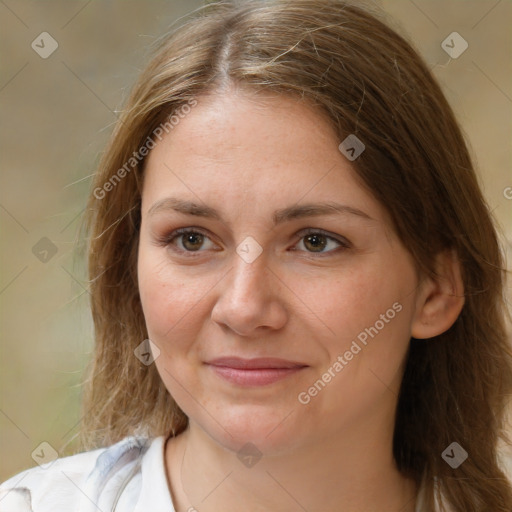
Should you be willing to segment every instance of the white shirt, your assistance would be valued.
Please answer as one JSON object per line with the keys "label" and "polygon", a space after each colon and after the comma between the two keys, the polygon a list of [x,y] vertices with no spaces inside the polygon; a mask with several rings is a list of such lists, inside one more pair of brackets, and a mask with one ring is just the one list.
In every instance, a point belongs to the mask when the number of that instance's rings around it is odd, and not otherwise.
{"label": "white shirt", "polygon": [[[153,439],[137,437],[128,437],[111,446],[58,459],[45,465],[26,470],[14,476],[0,485],[0,512],[175,512],[166,477],[164,458],[165,437],[161,436]],[[423,488],[420,488],[415,512],[423,512]]]}
{"label": "white shirt", "polygon": [[0,485],[0,512],[175,512],[166,478],[164,459],[164,445],[165,437],[161,436],[152,440],[138,437],[129,437],[109,447],[82,453],[59,459],[40,467],[31,468],[16,475]]}

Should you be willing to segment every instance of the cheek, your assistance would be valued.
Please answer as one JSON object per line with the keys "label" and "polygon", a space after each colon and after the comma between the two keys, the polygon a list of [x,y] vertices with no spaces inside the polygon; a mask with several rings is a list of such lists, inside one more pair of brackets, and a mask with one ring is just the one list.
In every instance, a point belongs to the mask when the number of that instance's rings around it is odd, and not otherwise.
{"label": "cheek", "polygon": [[[402,322],[409,317],[414,296],[411,292],[414,285],[414,274],[405,269],[400,270],[401,277],[391,269],[383,270],[379,265],[372,269],[367,267],[353,270],[333,280],[327,280],[322,286],[308,287],[306,281],[301,292],[313,309],[336,336],[345,339],[351,338],[378,322],[381,327],[381,315],[384,315],[385,326]],[[397,315],[397,309],[403,310]],[[403,311],[409,312],[404,315]]]}
{"label": "cheek", "polygon": [[329,360],[323,363],[328,367],[332,365],[341,355],[346,362],[332,389],[340,392],[348,385],[358,397],[365,393],[372,397],[378,393],[393,381],[401,368],[410,340],[414,301],[415,273],[411,266],[399,260],[392,266],[383,261],[373,266],[367,265],[359,269],[355,268],[324,287],[323,294],[318,287],[307,302],[315,306],[318,316],[334,335],[325,337],[324,341]]}
{"label": "cheek", "polygon": [[205,302],[200,300],[207,291],[202,288],[207,286],[203,280],[187,277],[184,272],[171,265],[162,255],[148,250],[139,252],[138,274],[140,295],[149,338],[158,346],[160,353],[155,362],[157,370],[167,390],[188,416],[200,413],[190,408],[190,398],[185,390],[194,389],[198,386],[197,375],[186,362],[197,359],[198,355],[193,353],[197,349],[193,342],[198,338],[202,323],[197,318],[206,314],[204,307]]}
{"label": "cheek", "polygon": [[192,277],[188,277],[171,265],[161,254],[148,250],[141,250],[139,254],[138,269],[139,290],[144,314],[149,335],[158,344],[165,345],[165,340],[171,338],[177,343],[186,339],[186,332],[199,323],[189,321],[192,316],[197,317],[201,309],[201,299],[206,293],[208,286],[207,280],[196,279]]}

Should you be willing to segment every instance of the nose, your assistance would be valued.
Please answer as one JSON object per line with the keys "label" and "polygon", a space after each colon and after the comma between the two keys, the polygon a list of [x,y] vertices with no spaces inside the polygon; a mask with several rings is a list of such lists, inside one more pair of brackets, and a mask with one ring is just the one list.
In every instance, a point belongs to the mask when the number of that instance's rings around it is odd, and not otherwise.
{"label": "nose", "polygon": [[276,274],[271,271],[267,266],[265,258],[261,256],[249,264],[235,253],[233,266],[224,279],[219,283],[220,289],[218,298],[212,310],[211,317],[218,324],[228,328],[239,335],[249,337],[259,335],[264,331],[281,329],[286,323],[289,316],[282,295],[283,286]]}

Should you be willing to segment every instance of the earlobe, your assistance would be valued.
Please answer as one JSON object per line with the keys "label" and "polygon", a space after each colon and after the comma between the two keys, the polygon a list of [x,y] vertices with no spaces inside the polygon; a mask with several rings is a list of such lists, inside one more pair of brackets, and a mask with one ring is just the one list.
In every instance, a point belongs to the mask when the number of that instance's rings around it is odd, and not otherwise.
{"label": "earlobe", "polygon": [[436,255],[436,275],[426,277],[420,286],[420,290],[417,297],[416,312],[412,323],[411,336],[418,339],[425,339],[434,337],[446,331],[454,324],[461,312],[464,304],[464,289],[458,256],[454,250],[447,250]]}

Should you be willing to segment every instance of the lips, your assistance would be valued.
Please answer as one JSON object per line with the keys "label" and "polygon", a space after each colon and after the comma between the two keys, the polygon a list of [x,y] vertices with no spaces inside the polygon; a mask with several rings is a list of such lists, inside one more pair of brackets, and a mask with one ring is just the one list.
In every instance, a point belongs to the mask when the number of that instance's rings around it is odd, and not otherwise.
{"label": "lips", "polygon": [[208,364],[216,366],[221,366],[239,369],[281,369],[302,367],[307,366],[305,364],[277,358],[261,358],[245,359],[237,357],[225,357],[212,360],[207,363]]}
{"label": "lips", "polygon": [[217,358],[206,363],[213,371],[216,375],[233,384],[249,387],[250,386],[262,386],[271,384],[277,382],[293,375],[307,367],[305,364],[298,362],[276,358],[261,358],[245,359],[237,357],[224,357],[222,358]]}

